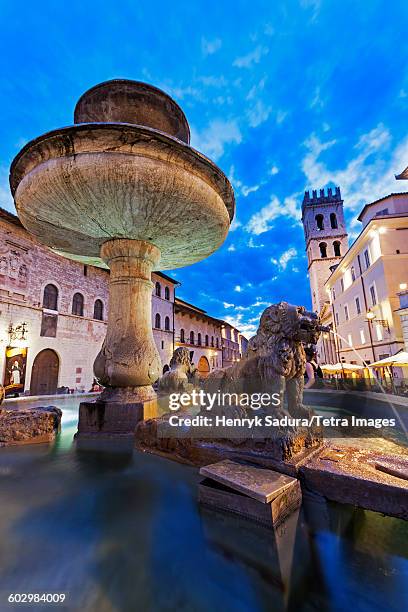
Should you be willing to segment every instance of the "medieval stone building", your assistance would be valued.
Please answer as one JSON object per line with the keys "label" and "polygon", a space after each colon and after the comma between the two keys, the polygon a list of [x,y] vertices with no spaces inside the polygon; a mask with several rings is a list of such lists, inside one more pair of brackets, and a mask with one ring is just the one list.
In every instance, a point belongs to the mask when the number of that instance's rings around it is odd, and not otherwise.
{"label": "medieval stone building", "polygon": [[[71,390],[88,391],[93,381],[93,363],[104,339],[109,306],[108,293],[108,281],[109,271],[79,263],[60,256],[37,242],[29,235],[15,215],[0,209],[0,380],[4,385],[17,384],[19,389],[33,395],[53,393],[60,387],[67,387]],[[242,336],[239,331],[202,310],[177,298],[175,294],[178,282],[165,274],[157,272],[152,275],[154,285],[152,303],[152,323],[153,333],[164,369],[168,364],[176,346],[188,346],[194,363],[204,377],[209,371],[224,366],[223,355],[230,357],[230,341],[224,340],[226,325],[234,336],[234,360],[240,357]]]}

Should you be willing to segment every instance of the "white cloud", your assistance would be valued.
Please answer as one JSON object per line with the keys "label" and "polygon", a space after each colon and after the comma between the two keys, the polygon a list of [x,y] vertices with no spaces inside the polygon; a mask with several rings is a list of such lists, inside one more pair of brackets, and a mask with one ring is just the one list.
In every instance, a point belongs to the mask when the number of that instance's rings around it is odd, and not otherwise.
{"label": "white cloud", "polygon": [[233,186],[235,190],[239,190],[242,195],[246,197],[251,193],[256,192],[260,188],[261,184],[250,186],[244,185],[240,179],[235,176],[235,167],[232,165],[229,172],[229,179]]}
{"label": "white cloud", "polygon": [[234,304],[233,303],[223,302],[223,305],[225,309],[233,308],[234,306]]}
{"label": "white cloud", "polygon": [[324,105],[324,102],[321,95],[321,91],[320,86],[316,86],[314,92],[314,96],[310,104],[310,108],[313,108],[322,109]]}
{"label": "white cloud", "polygon": [[250,68],[254,64],[258,64],[262,56],[268,53],[269,49],[266,47],[260,45],[246,55],[241,57],[236,58],[233,63],[233,65],[239,68]]}
{"label": "white cloud", "polygon": [[229,316],[225,317],[225,321],[238,329],[248,338],[252,337],[256,333],[258,325],[252,324],[254,323],[247,322],[243,320],[243,315],[244,314],[240,313],[234,316]]}
{"label": "white cloud", "polygon": [[251,217],[245,229],[252,234],[258,235],[270,230],[273,226],[273,221],[279,217],[284,216],[294,221],[292,222],[299,222],[301,217],[301,209],[299,201],[300,194],[295,194],[286,197],[282,203],[275,195],[272,196],[270,202]]}
{"label": "white cloud", "polygon": [[242,143],[242,136],[238,125],[235,119],[228,120],[218,119],[213,119],[210,124],[201,131],[196,131],[192,126],[191,133],[191,137],[192,145],[200,151],[212,159],[217,160],[223,155],[226,145]]}
{"label": "white cloud", "polygon": [[250,127],[257,127],[263,123],[267,120],[272,110],[272,106],[266,106],[261,100],[257,100],[253,106],[247,111],[248,120]]}
{"label": "white cloud", "polygon": [[9,183],[9,173],[8,169],[2,166],[0,169],[0,207],[4,208],[15,213],[15,210],[13,198],[11,194]]}
{"label": "white cloud", "polygon": [[230,227],[229,231],[232,232],[236,230],[237,229],[242,226],[242,223],[238,220],[237,216],[235,216]]}
{"label": "white cloud", "polygon": [[275,165],[273,165],[270,170],[269,173],[269,174],[273,176],[279,173],[279,168]]}
{"label": "white cloud", "polygon": [[202,38],[201,42],[201,46],[202,52],[204,56],[211,55],[218,51],[221,47],[222,43],[221,39],[217,38],[212,40],[208,40],[204,38]]}
{"label": "white cloud", "polygon": [[247,246],[250,248],[263,248],[264,246],[264,244],[256,244],[252,236],[251,237],[248,242]]}
{"label": "white cloud", "polygon": [[278,110],[276,116],[276,123],[279,125],[283,123],[288,114],[288,111],[280,110]]}
{"label": "white cloud", "polygon": [[227,251],[232,252],[236,251],[236,249],[234,245],[232,244],[228,247]]}
{"label": "white cloud", "polygon": [[284,270],[286,269],[288,264],[290,260],[296,258],[297,256],[297,251],[293,246],[282,253],[279,258],[278,262],[280,267]]}
{"label": "white cloud", "polygon": [[313,22],[316,20],[319,14],[321,5],[321,0],[300,0],[300,3],[303,9],[311,9],[312,12],[310,21]]}
{"label": "white cloud", "polygon": [[341,187],[342,195],[346,207],[353,210],[361,209],[367,203],[394,192],[407,191],[403,181],[396,181],[394,175],[399,173],[408,159],[408,137],[404,138],[397,146],[394,145],[390,132],[383,124],[378,124],[375,128],[362,135],[352,149],[354,156],[342,167],[335,169],[329,168],[325,162],[321,161],[320,154],[336,144],[336,140],[321,142],[314,134],[304,143],[308,151],[304,157],[301,165],[306,178],[306,186],[323,187],[332,182]]}
{"label": "white cloud", "polygon": [[242,287],[240,285],[236,285],[234,288],[234,291],[238,292],[242,292]]}

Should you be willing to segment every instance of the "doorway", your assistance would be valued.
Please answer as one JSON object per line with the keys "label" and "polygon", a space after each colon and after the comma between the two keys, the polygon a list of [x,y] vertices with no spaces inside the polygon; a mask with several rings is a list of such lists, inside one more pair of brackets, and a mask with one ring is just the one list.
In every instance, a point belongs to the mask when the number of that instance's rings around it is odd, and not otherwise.
{"label": "doorway", "polygon": [[205,356],[201,356],[198,362],[198,366],[197,367],[199,374],[200,378],[206,378],[210,372],[210,368],[208,360]]}
{"label": "doorway", "polygon": [[59,360],[58,355],[51,349],[45,349],[38,353],[34,360],[31,376],[30,393],[32,395],[48,395],[55,394],[58,386]]}

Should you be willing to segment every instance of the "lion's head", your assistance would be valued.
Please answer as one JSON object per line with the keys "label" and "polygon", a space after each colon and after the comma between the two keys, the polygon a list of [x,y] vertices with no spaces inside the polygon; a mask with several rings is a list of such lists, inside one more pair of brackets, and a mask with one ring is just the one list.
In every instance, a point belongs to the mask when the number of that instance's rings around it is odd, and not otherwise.
{"label": "lion's head", "polygon": [[178,369],[182,368],[181,369],[187,373],[191,373],[194,368],[190,358],[190,353],[187,347],[178,347],[174,352],[172,357],[170,361],[170,370]]}

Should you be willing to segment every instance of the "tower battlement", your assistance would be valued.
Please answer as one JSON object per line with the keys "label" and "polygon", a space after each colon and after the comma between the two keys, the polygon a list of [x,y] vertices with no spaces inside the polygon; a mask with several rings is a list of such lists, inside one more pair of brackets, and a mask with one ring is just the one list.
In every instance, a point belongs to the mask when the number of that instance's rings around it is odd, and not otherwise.
{"label": "tower battlement", "polygon": [[309,190],[305,191],[303,202],[302,206],[311,205],[316,205],[325,204],[338,203],[342,202],[340,187],[335,187],[334,192],[332,188],[327,188],[327,195],[324,188],[319,190],[319,196],[316,189],[312,190],[311,195]]}

